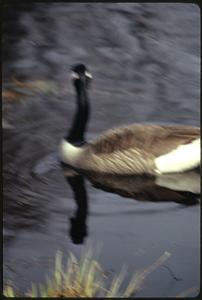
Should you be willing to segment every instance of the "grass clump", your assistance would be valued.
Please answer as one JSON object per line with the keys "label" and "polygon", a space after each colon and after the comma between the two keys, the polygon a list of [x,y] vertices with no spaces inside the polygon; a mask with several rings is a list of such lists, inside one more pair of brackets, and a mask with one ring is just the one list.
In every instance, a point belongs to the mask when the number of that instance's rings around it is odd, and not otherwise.
{"label": "grass clump", "polygon": [[[55,264],[55,268],[53,276],[50,278],[46,278],[46,284],[36,286],[33,282],[31,288],[24,296],[25,297],[77,297],[75,298],[84,297],[102,297],[106,298],[117,297],[121,297],[126,298],[134,295],[139,289],[145,278],[154,270],[165,262],[170,257],[170,253],[166,252],[155,262],[151,266],[144,270],[135,273],[124,291],[121,291],[121,286],[124,279],[126,270],[122,270],[112,281],[111,284],[107,284],[107,277],[97,260],[93,259],[91,251],[87,251],[83,257],[79,260],[71,253],[70,254],[67,263],[66,270],[62,265],[62,252],[58,251],[56,255]],[[14,297],[18,296],[23,297],[24,295],[18,295],[10,285],[6,285],[4,291],[4,297]]]}

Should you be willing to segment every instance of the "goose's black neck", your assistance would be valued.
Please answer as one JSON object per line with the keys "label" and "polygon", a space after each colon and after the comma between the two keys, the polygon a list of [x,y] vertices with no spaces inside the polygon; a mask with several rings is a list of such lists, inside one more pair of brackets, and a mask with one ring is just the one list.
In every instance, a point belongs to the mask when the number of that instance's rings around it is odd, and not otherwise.
{"label": "goose's black neck", "polygon": [[72,125],[68,134],[66,138],[67,141],[74,145],[81,145],[86,142],[85,141],[85,133],[89,116],[89,107],[87,89],[84,81],[79,81],[75,86],[77,98],[77,108],[73,121]]}

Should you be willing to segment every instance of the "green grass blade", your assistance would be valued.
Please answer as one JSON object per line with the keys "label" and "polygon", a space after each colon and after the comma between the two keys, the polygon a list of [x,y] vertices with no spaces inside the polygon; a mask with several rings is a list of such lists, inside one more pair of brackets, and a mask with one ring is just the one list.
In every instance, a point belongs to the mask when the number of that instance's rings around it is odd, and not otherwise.
{"label": "green grass blade", "polygon": [[35,284],[33,282],[31,285],[31,297],[37,297],[38,295],[37,288]]}
{"label": "green grass blade", "polygon": [[4,294],[5,297],[15,297],[14,291],[12,287],[11,286],[7,286],[5,289]]}
{"label": "green grass blade", "polygon": [[62,253],[61,251],[57,251],[56,255],[55,266],[55,279],[57,288],[60,288],[62,283],[62,278],[61,274],[62,266]]}
{"label": "green grass blade", "polygon": [[107,294],[106,297],[114,297],[118,296],[118,293],[121,285],[125,276],[126,272],[126,268],[123,268],[119,275],[114,278]]}
{"label": "green grass blade", "polygon": [[143,271],[141,272],[136,272],[129,284],[125,291],[123,295],[123,297],[128,297],[138,290],[140,287],[145,278],[152,272],[165,262],[171,255],[169,252],[165,251],[163,255],[159,258],[153,264]]}

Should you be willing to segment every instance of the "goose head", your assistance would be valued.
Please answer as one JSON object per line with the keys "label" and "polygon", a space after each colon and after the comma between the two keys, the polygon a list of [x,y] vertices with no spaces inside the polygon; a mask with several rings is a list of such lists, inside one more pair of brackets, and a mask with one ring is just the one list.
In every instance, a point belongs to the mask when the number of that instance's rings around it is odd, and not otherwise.
{"label": "goose head", "polygon": [[92,79],[92,75],[91,74],[88,70],[84,64],[75,64],[71,69],[72,72],[71,75],[74,85],[77,90],[79,90],[83,88],[89,88],[89,85]]}

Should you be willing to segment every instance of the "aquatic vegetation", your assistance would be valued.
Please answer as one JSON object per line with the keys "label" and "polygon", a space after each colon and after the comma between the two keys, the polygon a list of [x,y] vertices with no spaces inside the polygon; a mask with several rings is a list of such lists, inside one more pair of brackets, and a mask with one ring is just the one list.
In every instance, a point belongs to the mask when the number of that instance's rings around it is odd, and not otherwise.
{"label": "aquatic vegetation", "polygon": [[4,296],[7,297],[50,297],[102,297],[108,298],[115,297],[121,297],[126,298],[134,295],[140,288],[142,283],[147,276],[166,261],[170,257],[170,253],[166,252],[161,256],[149,267],[141,271],[136,271],[124,291],[121,288],[127,270],[123,268],[121,272],[113,278],[110,284],[106,282],[108,278],[97,260],[93,259],[92,251],[88,250],[79,261],[74,254],[70,253],[69,257],[68,257],[66,269],[62,266],[62,252],[58,251],[56,255],[54,273],[51,278],[46,278],[46,284],[42,285],[40,283],[37,287],[33,282],[30,290],[24,295],[22,295],[14,290],[11,284],[6,284],[4,290]]}

